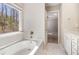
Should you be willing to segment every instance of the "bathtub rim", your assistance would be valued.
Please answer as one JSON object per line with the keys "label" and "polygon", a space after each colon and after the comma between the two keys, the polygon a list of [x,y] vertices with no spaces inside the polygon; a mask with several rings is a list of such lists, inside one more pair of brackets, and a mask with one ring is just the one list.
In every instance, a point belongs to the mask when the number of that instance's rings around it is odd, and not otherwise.
{"label": "bathtub rim", "polygon": [[[39,44],[36,43],[38,42],[33,41],[37,44],[35,46],[31,52],[26,55],[34,55],[39,48],[43,41],[44,40],[40,40]],[[2,46],[0,49],[0,51],[13,45],[19,43],[23,41],[32,41],[30,40],[24,39],[19,41],[6,45],[7,46]],[[39,41],[39,40],[38,39],[38,41]]]}

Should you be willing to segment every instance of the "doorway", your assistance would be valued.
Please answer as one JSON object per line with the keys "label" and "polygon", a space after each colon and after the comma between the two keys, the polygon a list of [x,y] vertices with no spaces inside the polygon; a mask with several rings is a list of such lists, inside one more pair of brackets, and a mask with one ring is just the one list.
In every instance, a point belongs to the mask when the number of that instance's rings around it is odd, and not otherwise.
{"label": "doorway", "polygon": [[47,39],[48,43],[58,43],[58,12],[56,11],[49,11],[47,14]]}

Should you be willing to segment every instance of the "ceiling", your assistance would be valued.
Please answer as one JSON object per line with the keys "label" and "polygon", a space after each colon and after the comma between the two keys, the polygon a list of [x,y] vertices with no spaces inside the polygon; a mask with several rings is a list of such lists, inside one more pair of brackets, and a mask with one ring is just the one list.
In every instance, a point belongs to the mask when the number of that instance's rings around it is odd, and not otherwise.
{"label": "ceiling", "polygon": [[61,4],[59,3],[46,3],[45,6],[54,6],[52,7],[58,6]]}

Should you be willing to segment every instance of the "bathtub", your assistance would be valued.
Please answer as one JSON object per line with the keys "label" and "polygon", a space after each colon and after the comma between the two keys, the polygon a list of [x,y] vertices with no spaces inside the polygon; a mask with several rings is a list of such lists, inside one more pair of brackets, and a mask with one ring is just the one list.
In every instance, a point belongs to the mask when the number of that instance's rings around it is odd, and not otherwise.
{"label": "bathtub", "polygon": [[34,55],[37,50],[39,47],[40,46],[38,46],[36,41],[24,40],[25,41],[21,41],[12,45],[7,47],[0,50],[0,55]]}

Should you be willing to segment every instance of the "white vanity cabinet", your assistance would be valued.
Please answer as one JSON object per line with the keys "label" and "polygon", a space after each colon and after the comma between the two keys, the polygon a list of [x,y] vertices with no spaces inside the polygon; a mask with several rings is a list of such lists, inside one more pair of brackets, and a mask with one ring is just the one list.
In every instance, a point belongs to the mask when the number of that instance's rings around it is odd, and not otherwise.
{"label": "white vanity cabinet", "polygon": [[79,54],[79,37],[77,41],[78,45],[77,43],[78,47],[77,48],[78,50],[78,56]]}
{"label": "white vanity cabinet", "polygon": [[74,36],[71,36],[72,40],[71,38],[71,54],[73,55],[77,55],[78,53],[78,46],[77,48],[78,44],[77,46],[78,42],[77,44],[78,37]]}
{"label": "white vanity cabinet", "polygon": [[79,35],[72,33],[65,33],[64,36],[64,46],[66,51],[68,55],[78,55],[79,53]]}
{"label": "white vanity cabinet", "polygon": [[64,34],[64,46],[65,50],[68,55],[71,55],[71,38],[68,34],[67,36],[68,33]]}

